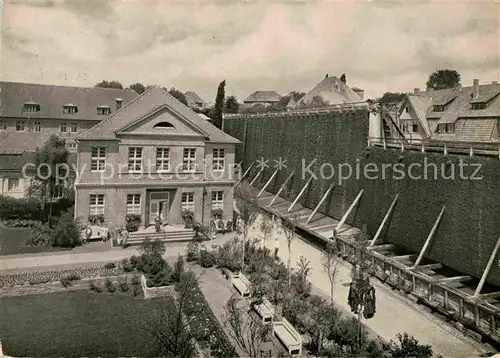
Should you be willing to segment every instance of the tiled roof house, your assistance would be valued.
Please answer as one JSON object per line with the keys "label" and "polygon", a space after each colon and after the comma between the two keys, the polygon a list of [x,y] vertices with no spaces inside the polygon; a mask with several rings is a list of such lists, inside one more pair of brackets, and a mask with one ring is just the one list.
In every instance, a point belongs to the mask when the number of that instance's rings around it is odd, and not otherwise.
{"label": "tiled roof house", "polygon": [[53,133],[65,139],[70,151],[76,151],[74,139],[77,134],[94,126],[137,96],[136,92],[130,89],[119,89],[84,87],[75,87],[9,82],[0,82],[0,149],[15,149],[34,150],[45,142]]}
{"label": "tiled roof house", "polygon": [[430,139],[450,141],[481,142],[499,142],[500,112],[500,84],[494,82],[490,84],[480,85],[479,80],[475,79],[472,86],[466,87],[458,87],[449,89],[420,91],[416,88],[413,94],[408,94],[403,101],[399,114],[399,123],[405,137],[411,140]]}
{"label": "tiled roof house", "polygon": [[185,97],[187,102],[188,107],[192,108],[193,109],[203,109],[207,108],[207,104],[197,93],[190,91],[189,91],[185,93]]}
{"label": "tiled roof house", "polygon": [[250,95],[244,100],[244,104],[262,104],[267,105],[274,104],[279,102],[281,97],[276,91],[260,90],[255,92]]}

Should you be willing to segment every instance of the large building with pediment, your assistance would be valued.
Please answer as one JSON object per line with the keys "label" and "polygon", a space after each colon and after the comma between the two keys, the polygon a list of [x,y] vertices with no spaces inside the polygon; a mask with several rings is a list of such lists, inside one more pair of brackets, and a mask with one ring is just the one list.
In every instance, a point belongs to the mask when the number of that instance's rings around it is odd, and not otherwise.
{"label": "large building with pediment", "polygon": [[108,227],[124,226],[127,214],[140,214],[142,226],[153,224],[157,216],[170,225],[182,225],[182,210],[194,211],[196,221],[208,224],[214,209],[222,209],[224,221],[232,218],[235,159],[235,146],[239,141],[223,132],[178,101],[163,89],[153,86],[103,121],[77,137],[77,158],[78,176],[75,186],[75,214],[85,219],[90,215],[103,215]]}

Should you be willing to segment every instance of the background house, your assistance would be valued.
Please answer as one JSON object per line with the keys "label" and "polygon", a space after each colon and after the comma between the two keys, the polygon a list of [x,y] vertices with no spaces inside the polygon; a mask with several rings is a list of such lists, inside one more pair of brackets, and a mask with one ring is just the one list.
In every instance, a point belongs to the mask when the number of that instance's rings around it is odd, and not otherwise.
{"label": "background house", "polygon": [[294,108],[307,107],[315,107],[348,103],[363,102],[364,90],[357,88],[351,88],[342,80],[335,76],[329,76],[328,73],[322,81],[321,81],[310,91],[295,104]]}
{"label": "background house", "polygon": [[207,108],[207,104],[197,93],[190,91],[189,91],[185,93],[185,97],[187,102],[188,107],[192,109],[203,110]]}
{"label": "background house", "polygon": [[16,149],[33,150],[46,142],[51,135],[55,134],[65,139],[69,150],[76,151],[75,136],[92,127],[118,110],[124,105],[137,96],[136,92],[130,89],[123,89],[75,87],[9,82],[0,82],[0,149]]}
{"label": "background house", "polygon": [[258,105],[267,107],[279,103],[281,96],[275,91],[260,90],[256,91],[250,95],[243,101],[244,105],[249,106],[253,106]]}

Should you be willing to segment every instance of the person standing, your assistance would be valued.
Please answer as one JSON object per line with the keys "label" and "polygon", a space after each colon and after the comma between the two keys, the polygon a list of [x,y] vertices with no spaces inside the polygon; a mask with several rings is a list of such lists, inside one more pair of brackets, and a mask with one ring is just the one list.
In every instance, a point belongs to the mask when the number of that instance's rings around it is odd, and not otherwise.
{"label": "person standing", "polygon": [[279,246],[279,241],[278,237],[275,238],[274,247],[274,256],[276,260],[278,258]]}

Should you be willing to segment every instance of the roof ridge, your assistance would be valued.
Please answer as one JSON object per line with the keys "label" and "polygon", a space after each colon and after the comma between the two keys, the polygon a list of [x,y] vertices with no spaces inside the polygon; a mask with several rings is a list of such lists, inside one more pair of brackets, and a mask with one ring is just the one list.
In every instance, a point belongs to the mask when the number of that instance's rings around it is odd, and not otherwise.
{"label": "roof ridge", "polygon": [[129,88],[121,88],[123,89],[117,88],[100,87],[92,86],[94,87],[86,86],[80,86],[66,85],[50,84],[36,83],[28,82],[6,81],[0,81],[0,84],[8,84],[27,85],[34,86],[55,87],[60,87],[76,89],[85,89],[104,90],[125,91],[132,91],[136,92],[133,89]]}

